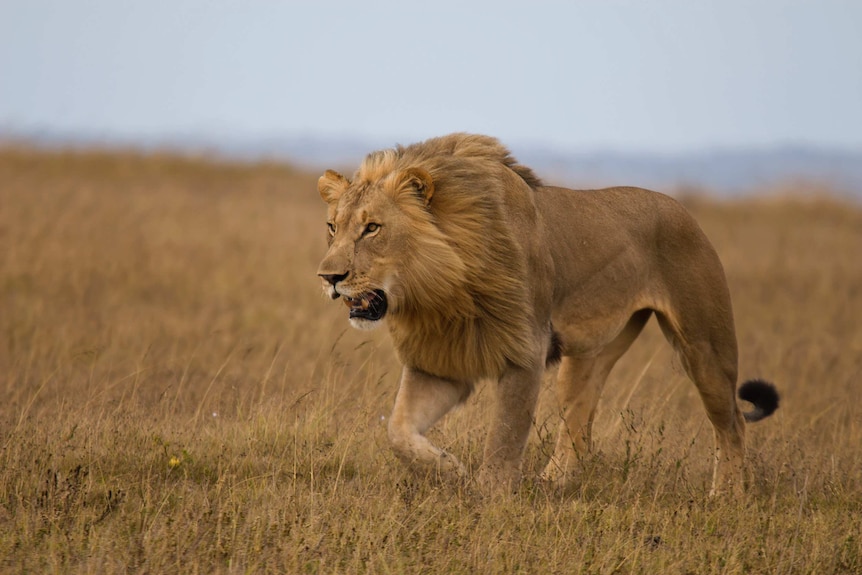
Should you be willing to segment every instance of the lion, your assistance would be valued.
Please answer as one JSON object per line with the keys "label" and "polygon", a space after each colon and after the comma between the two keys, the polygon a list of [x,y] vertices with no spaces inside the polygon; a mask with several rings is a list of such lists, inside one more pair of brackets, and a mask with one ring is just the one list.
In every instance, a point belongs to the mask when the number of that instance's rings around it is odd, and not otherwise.
{"label": "lion", "polygon": [[498,140],[487,136],[458,133],[368,154],[351,180],[330,169],[318,181],[318,191],[327,204],[328,250],[318,269],[326,294],[345,303],[352,326],[368,330],[385,322],[403,369],[387,433],[396,456],[414,469],[467,477],[465,466],[454,456],[430,442],[425,433],[448,412],[467,399],[479,379],[496,381],[493,416],[477,478],[481,485],[512,487],[520,481],[522,460],[546,366],[560,360],[555,386],[562,411],[555,449],[542,474],[544,480],[562,485],[574,475],[576,461],[590,449],[591,427],[602,388],[612,367],[630,346],[653,315],[698,390],[714,430],[715,452],[712,493],[743,485],[745,423],[767,418],[779,405],[775,386],[759,379],[742,383],[737,394],[755,407],[745,414],[736,403],[737,345],[730,296],[721,262],[702,230],[684,208],[669,196],[632,186],[580,191],[544,185],[531,169],[520,164]]}

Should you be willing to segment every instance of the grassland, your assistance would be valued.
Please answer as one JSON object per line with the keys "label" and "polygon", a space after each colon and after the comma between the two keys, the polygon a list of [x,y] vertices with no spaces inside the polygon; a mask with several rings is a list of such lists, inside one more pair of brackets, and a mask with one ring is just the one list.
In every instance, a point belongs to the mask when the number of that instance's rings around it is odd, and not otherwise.
{"label": "grassland", "polygon": [[[384,333],[349,331],[344,308],[323,298],[314,273],[324,249],[323,207],[314,188],[314,177],[278,164],[232,165],[164,156],[94,153],[45,153],[8,149],[0,151],[0,572],[7,573],[844,573],[862,573],[862,208],[820,196],[717,202],[691,197],[686,203],[714,242],[726,266],[735,306],[743,376],[775,380],[784,396],[777,415],[748,429],[753,482],[745,497],[709,500],[711,431],[693,388],[655,326],[651,326],[612,373],[596,420],[596,453],[582,460],[579,480],[565,492],[555,492],[534,480],[551,450],[556,409],[548,380],[526,456],[524,486],[509,498],[486,498],[468,486],[442,484],[407,474],[388,451],[384,429],[400,370]],[[486,424],[487,386],[433,431],[434,439],[477,468]]]}

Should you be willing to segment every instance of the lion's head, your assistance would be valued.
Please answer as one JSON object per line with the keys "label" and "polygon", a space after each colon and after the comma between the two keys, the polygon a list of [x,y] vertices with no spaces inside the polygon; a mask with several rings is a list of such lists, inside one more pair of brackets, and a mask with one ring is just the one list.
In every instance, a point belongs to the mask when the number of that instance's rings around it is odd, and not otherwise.
{"label": "lion's head", "polygon": [[464,264],[434,222],[428,207],[433,198],[434,188],[430,175],[419,167],[390,172],[380,179],[370,179],[361,172],[352,182],[330,170],[321,177],[318,184],[319,193],[328,204],[329,249],[318,270],[328,294],[334,299],[342,297],[349,310],[350,323],[363,330],[373,328],[388,314],[408,311],[412,305],[438,298],[450,299],[450,305],[459,305],[450,292],[444,294],[437,288],[443,285],[453,286],[463,282]]}
{"label": "lion's head", "polygon": [[489,375],[500,371],[507,362],[523,362],[529,336],[523,333],[528,312],[528,276],[524,257],[508,220],[505,190],[529,198],[537,181],[529,170],[516,164],[505,148],[492,138],[459,134],[405,147],[371,153],[350,180],[330,169],[318,181],[318,191],[328,205],[329,250],[318,268],[325,290],[332,299],[342,298],[348,309],[350,323],[361,330],[376,327],[385,317],[402,360],[433,373],[466,376]]}

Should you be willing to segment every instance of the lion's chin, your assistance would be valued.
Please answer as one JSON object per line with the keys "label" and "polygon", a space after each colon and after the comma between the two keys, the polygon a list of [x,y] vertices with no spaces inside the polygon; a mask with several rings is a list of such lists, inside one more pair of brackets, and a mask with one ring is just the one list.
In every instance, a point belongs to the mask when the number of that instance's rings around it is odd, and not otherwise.
{"label": "lion's chin", "polygon": [[355,317],[351,317],[349,321],[352,327],[360,330],[367,331],[373,330],[380,326],[383,322],[379,320],[371,320]]}

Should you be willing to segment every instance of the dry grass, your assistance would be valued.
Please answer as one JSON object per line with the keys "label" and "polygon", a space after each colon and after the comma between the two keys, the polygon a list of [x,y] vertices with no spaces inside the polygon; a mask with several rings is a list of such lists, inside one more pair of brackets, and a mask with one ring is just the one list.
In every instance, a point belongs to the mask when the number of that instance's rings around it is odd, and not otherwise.
{"label": "dry grass", "polygon": [[[826,199],[772,199],[729,203],[688,201],[725,262],[735,301],[743,377],[764,376],[776,381],[785,397],[776,416],[749,429],[753,486],[743,499],[708,500],[710,431],[698,398],[657,330],[650,328],[612,373],[596,424],[597,453],[583,461],[580,480],[565,493],[553,493],[533,480],[552,448],[553,394],[546,390],[526,456],[524,487],[509,499],[488,499],[468,488],[408,476],[388,451],[384,429],[399,370],[385,334],[348,331],[344,308],[322,298],[314,273],[324,249],[323,210],[312,177],[278,165],[235,166],[172,158],[89,153],[45,154],[6,149],[0,159],[0,572],[196,573],[476,573],[862,573],[862,408],[856,400],[862,381],[862,209]],[[486,419],[486,388],[433,431],[434,438],[477,467]]]}

